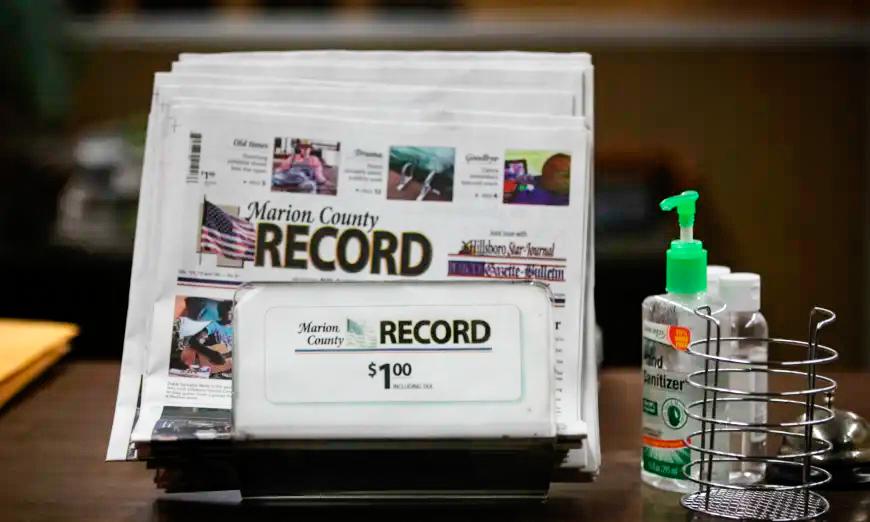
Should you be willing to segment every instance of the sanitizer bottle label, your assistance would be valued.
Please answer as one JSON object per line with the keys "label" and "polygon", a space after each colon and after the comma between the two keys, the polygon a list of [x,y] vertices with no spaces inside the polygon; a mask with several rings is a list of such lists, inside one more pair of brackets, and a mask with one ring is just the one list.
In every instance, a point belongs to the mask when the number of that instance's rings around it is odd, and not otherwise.
{"label": "sanitizer bottle label", "polygon": [[685,479],[683,468],[690,460],[690,451],[683,440],[698,428],[698,422],[688,417],[686,407],[692,402],[702,398],[702,392],[689,385],[686,379],[688,372],[674,370],[678,360],[687,356],[683,353],[691,341],[691,332],[688,328],[643,321],[643,380],[642,464],[645,471],[668,478]]}

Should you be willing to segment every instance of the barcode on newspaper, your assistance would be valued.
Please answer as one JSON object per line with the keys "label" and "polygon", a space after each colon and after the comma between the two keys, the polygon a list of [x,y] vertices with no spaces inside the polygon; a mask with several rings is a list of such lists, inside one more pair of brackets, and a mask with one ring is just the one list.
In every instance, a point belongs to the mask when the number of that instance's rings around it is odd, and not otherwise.
{"label": "barcode on newspaper", "polygon": [[190,143],[189,166],[187,180],[188,183],[197,183],[199,179],[201,153],[202,139],[202,135],[199,133],[190,133]]}

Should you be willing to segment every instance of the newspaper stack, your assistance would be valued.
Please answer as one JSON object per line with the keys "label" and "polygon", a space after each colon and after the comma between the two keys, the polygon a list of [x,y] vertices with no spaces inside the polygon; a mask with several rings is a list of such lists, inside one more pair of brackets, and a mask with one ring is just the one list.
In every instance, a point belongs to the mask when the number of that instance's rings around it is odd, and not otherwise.
{"label": "newspaper stack", "polygon": [[304,51],[181,55],[168,73],[156,73],[148,125],[122,369],[107,460],[144,460],[155,442],[230,439],[233,356],[232,301],[235,289],[247,281],[450,280],[534,280],[547,282],[556,296],[556,400],[558,429],[585,435],[584,448],[570,452],[562,467],[595,474],[600,462],[594,341],[592,218],[593,70],[589,56],[583,53]]}

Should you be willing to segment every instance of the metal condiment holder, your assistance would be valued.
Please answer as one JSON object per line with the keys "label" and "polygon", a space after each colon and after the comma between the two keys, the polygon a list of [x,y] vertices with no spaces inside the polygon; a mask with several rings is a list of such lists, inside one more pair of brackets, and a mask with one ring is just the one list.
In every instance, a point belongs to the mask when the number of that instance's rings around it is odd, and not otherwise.
{"label": "metal condiment holder", "polygon": [[[695,313],[707,321],[707,337],[689,344],[688,352],[704,359],[704,369],[687,375],[688,384],[703,391],[703,399],[687,405],[687,415],[701,423],[701,429],[687,436],[686,444],[698,457],[683,467],[687,478],[698,485],[698,490],[683,497],[680,503],[689,510],[723,518],[788,521],[813,519],[824,514],[831,508],[826,498],[811,490],[832,480],[829,472],[811,463],[812,457],[826,453],[831,449],[831,443],[812,436],[813,427],[833,419],[832,409],[815,403],[817,394],[825,394],[829,401],[836,387],[834,379],[817,374],[817,365],[834,361],[838,355],[834,349],[818,344],[820,331],[835,320],[835,314],[827,309],[816,307],[810,312],[808,341],[800,341],[775,338],[720,337],[721,323],[712,315],[710,306],[698,308]],[[734,433],[760,434],[770,439],[777,437],[793,440],[798,448],[803,444],[803,451],[785,455],[755,455],[719,449],[716,445],[717,437],[729,437]],[[722,343],[755,342],[804,350],[805,355],[797,360],[769,360],[765,362],[755,362],[721,354]],[[729,419],[728,405],[740,403],[762,403],[767,407],[802,406],[803,415],[796,420],[783,422],[758,422],[753,419]],[[806,379],[806,387],[781,391],[736,389],[727,385],[727,377],[740,373],[762,373],[772,377]],[[739,484],[718,480],[713,471],[718,466],[728,470],[742,462],[762,463],[767,471],[758,483]],[[776,466],[800,471],[801,480],[796,484],[775,483],[769,469]]]}

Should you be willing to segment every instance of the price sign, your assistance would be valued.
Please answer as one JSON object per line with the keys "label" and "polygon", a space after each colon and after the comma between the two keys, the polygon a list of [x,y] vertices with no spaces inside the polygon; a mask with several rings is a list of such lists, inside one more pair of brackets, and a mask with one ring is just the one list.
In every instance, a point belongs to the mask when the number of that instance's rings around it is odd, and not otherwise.
{"label": "price sign", "polygon": [[283,307],[270,309],[265,316],[265,385],[268,400],[278,403],[509,401],[519,400],[523,392],[522,360],[520,332],[520,311],[514,305],[436,306],[331,307],[327,308]]}

